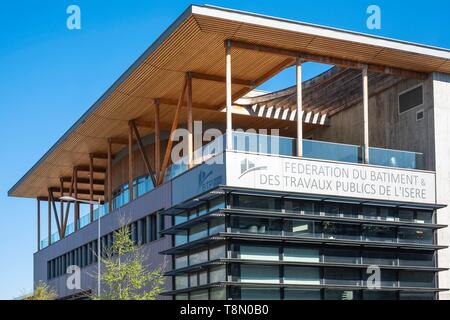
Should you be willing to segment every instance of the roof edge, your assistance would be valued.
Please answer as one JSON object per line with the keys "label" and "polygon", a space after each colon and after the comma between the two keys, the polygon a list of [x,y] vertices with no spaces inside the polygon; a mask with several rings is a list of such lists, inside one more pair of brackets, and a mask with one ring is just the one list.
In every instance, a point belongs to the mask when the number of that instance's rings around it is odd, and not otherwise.
{"label": "roof edge", "polygon": [[113,93],[116,88],[120,86],[137,67],[151,54],[186,20],[192,15],[194,6],[190,5],[146,50],[139,57],[107,90],[63,135],[62,137],[58,139],[48,151],[30,168],[22,178],[11,187],[7,194],[10,197],[15,197],[14,193],[18,187],[41,163],[62,143],[67,139],[69,135],[91,115],[99,106],[103,102]]}

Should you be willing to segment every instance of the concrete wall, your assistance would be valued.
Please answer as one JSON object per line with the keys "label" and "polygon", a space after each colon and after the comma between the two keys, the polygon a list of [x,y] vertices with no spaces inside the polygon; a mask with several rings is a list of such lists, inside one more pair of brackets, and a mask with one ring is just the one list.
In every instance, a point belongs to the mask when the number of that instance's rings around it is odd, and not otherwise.
{"label": "concrete wall", "polygon": [[[171,182],[167,182],[161,187],[146,194],[125,206],[102,218],[101,223],[101,236],[106,235],[120,228],[123,222],[133,222],[161,209],[168,209],[171,205]],[[97,239],[98,229],[97,223],[93,223],[62,240],[34,254],[34,282],[43,281],[47,282],[47,261],[51,260],[92,241]],[[91,289],[96,293],[96,280],[95,276],[97,271],[96,265],[91,265],[82,269],[81,284],[82,289],[73,291],[67,289],[66,282],[68,276],[64,276],[48,281],[49,285],[56,290],[59,296],[63,297],[71,295]],[[149,267],[156,267],[164,263],[164,259],[169,259],[158,253],[171,247],[171,241],[170,237],[165,237],[143,246],[143,253],[147,260],[146,262]],[[171,289],[170,279],[166,279],[166,289]],[[170,226],[171,220],[167,216],[165,225]],[[170,270],[171,264],[166,262],[166,270]]]}
{"label": "concrete wall", "polygon": [[[434,102],[434,123],[435,145],[435,159],[437,186],[437,200],[439,203],[450,204],[450,117],[450,75],[437,73],[432,75]],[[450,268],[450,250],[446,249],[439,252],[438,257],[440,267],[446,268]],[[450,225],[450,207],[438,210],[438,223],[448,225]],[[438,232],[438,241],[440,245],[450,246],[450,230],[447,228]],[[443,288],[450,288],[450,271],[440,272],[439,281],[439,286]],[[440,299],[450,300],[450,292],[445,292],[440,294]]]}

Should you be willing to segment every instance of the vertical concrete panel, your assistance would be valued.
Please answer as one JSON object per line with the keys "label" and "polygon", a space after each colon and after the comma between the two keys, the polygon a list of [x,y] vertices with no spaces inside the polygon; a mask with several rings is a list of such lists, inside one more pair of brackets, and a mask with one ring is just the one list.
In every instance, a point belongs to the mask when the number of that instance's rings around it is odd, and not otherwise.
{"label": "vertical concrete panel", "polygon": [[[450,75],[435,73],[433,77],[434,113],[435,156],[436,175],[437,183],[437,203],[450,204],[450,133]],[[450,249],[440,250],[438,255],[439,267],[450,268]],[[438,224],[450,225],[450,207],[438,210],[437,218]],[[447,228],[438,232],[438,243],[442,245],[450,246],[450,230]],[[446,271],[439,274],[439,286],[443,288],[450,288],[450,272]],[[440,299],[450,300],[450,292],[440,293]]]}

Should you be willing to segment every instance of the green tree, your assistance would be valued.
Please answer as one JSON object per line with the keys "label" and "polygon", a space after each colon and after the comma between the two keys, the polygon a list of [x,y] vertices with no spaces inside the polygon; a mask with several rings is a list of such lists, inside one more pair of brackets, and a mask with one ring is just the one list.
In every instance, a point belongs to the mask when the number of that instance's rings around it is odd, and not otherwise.
{"label": "green tree", "polygon": [[102,258],[103,265],[101,278],[102,282],[102,290],[101,294],[93,299],[110,300],[156,300],[158,296],[162,291],[164,283],[163,267],[158,267],[149,272],[143,262],[144,258],[139,247],[131,240],[130,231],[128,226],[124,226],[114,233],[114,239],[113,244],[106,254],[107,258]]}
{"label": "green tree", "polygon": [[39,282],[35,287],[33,294],[24,298],[24,300],[55,300],[57,296],[56,292],[52,289],[45,283],[43,282]]}

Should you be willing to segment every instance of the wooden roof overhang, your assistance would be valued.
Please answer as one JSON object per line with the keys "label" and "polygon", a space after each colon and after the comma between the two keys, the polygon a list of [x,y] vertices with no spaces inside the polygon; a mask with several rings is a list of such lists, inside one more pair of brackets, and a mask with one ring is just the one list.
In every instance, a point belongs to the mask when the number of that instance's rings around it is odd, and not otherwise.
{"label": "wooden roof overhang", "polygon": [[[170,128],[184,80],[187,72],[193,72],[193,119],[208,122],[225,122],[225,114],[220,111],[225,103],[225,53],[224,42],[232,40],[232,67],[233,83],[232,92],[235,99],[240,98],[257,86],[294,63],[297,58],[327,63],[358,69],[364,64],[368,64],[371,71],[422,78],[433,72],[450,73],[450,51],[443,49],[435,48],[270,17],[208,6],[190,6],[105,93],[9,191],[9,196],[34,198],[45,197],[49,188],[60,186],[60,177],[71,177],[74,166],[89,166],[89,154],[95,152],[106,153],[108,138],[126,139],[129,120],[137,119],[143,124],[142,135],[152,133],[154,99],[161,99],[161,129],[165,130]],[[250,122],[253,127],[279,127],[283,125],[282,119],[256,119],[240,114],[233,116],[234,126],[244,126]],[[94,179],[104,179],[104,169],[94,174]],[[105,166],[105,159],[100,159],[95,162],[100,169]],[[181,123],[187,118],[183,108],[180,115]],[[123,146],[113,145],[113,153],[118,152]]]}

